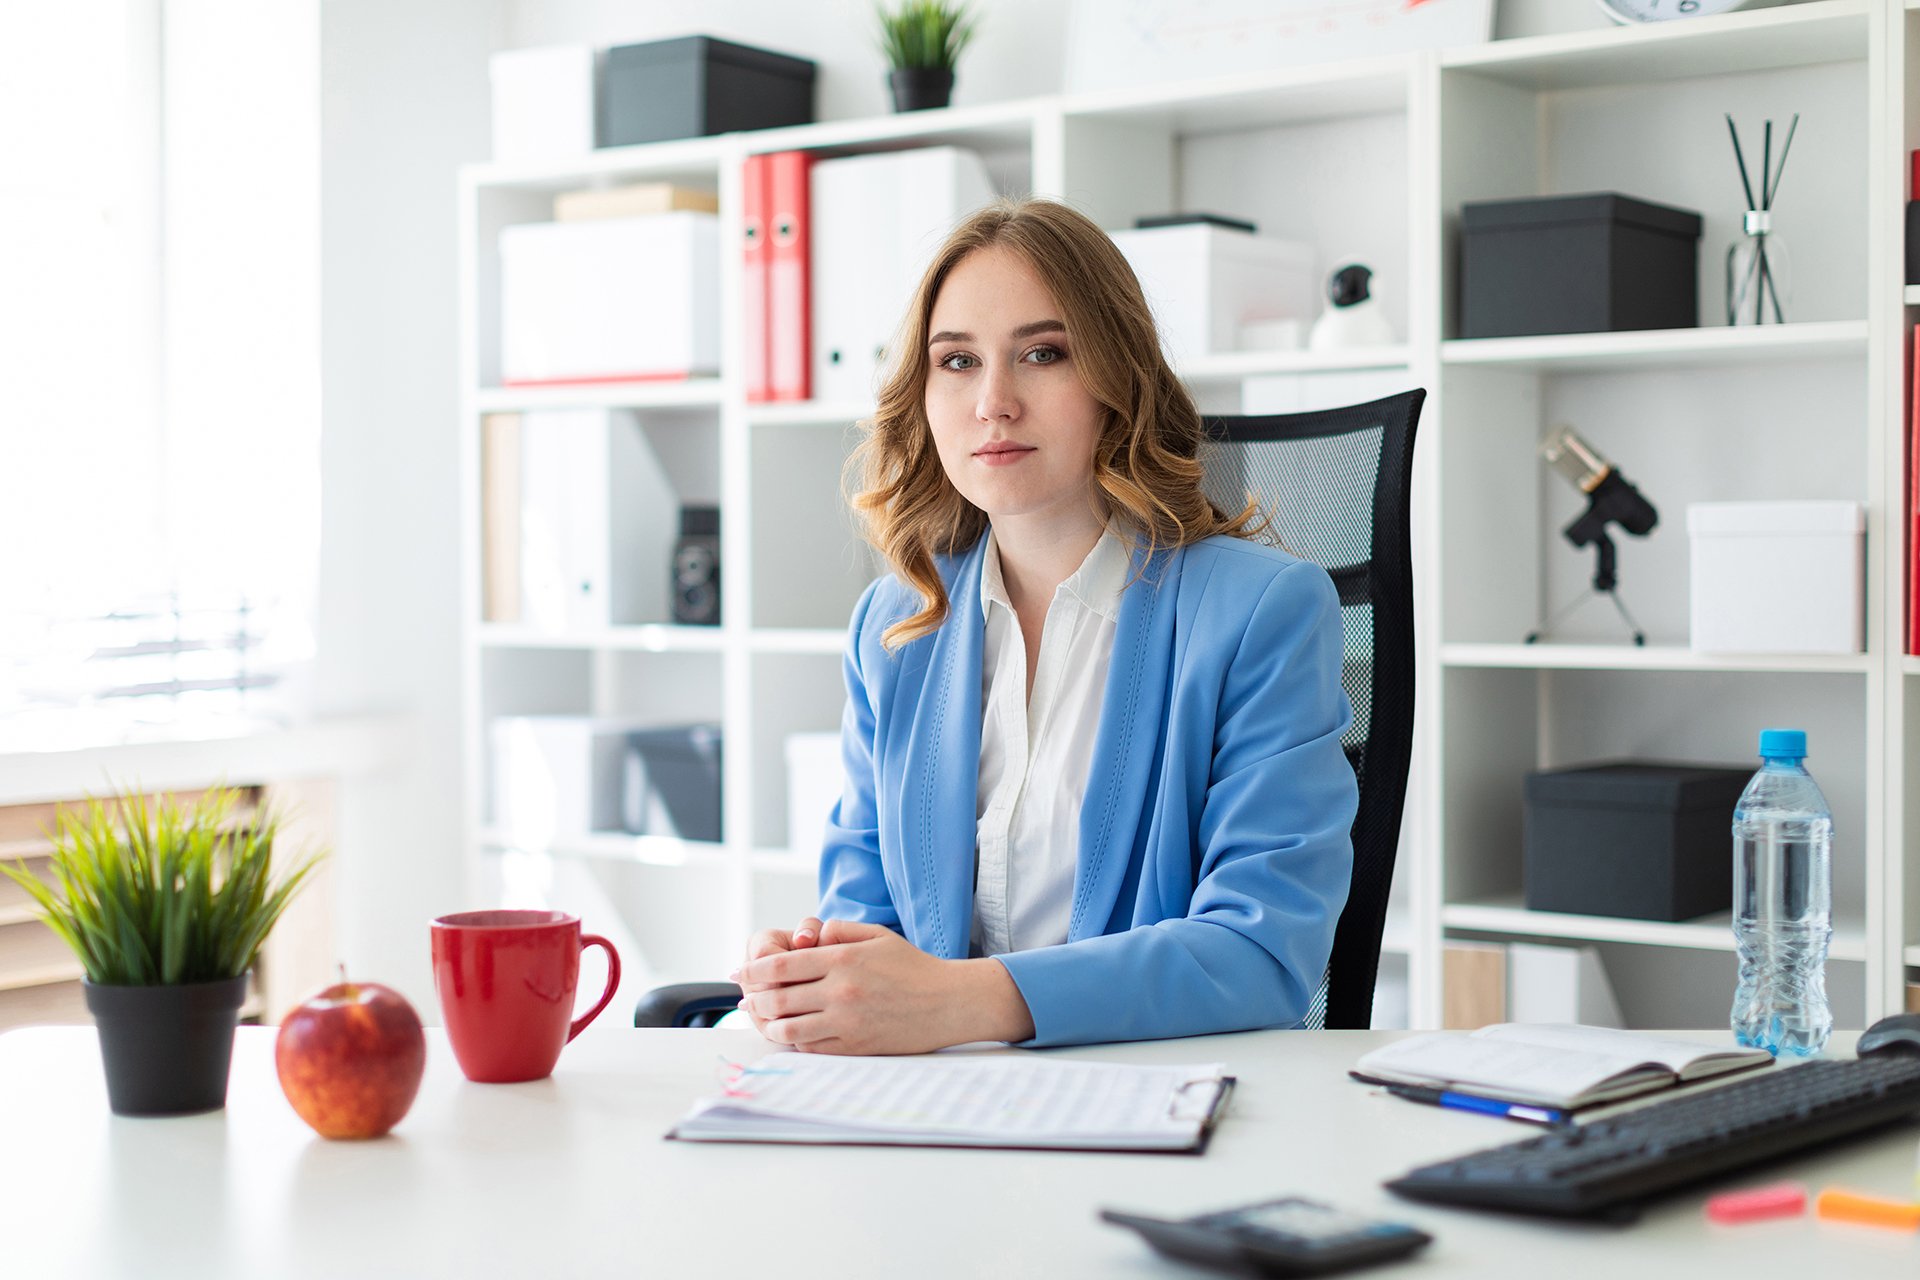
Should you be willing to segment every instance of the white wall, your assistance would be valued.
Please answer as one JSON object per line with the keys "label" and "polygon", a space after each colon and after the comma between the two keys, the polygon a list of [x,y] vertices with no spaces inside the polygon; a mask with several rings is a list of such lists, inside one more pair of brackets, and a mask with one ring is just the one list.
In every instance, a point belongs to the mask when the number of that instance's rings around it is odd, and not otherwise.
{"label": "white wall", "polygon": [[456,167],[488,156],[488,57],[499,41],[495,0],[327,0],[321,5],[322,549],[316,700],[319,713],[407,712],[417,724],[406,766],[346,791],[335,865],[340,954],[357,976],[393,985],[437,1022],[428,957],[428,922],[434,914],[463,908],[458,683],[458,406],[455,193]]}

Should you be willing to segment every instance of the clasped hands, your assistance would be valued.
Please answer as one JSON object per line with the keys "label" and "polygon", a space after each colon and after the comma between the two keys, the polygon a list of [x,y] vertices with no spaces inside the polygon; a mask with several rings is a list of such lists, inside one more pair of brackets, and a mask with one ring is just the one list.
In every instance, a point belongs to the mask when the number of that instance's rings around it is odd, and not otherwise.
{"label": "clasped hands", "polygon": [[766,1039],[805,1052],[866,1055],[911,1054],[979,1040],[1020,1041],[1035,1034],[1027,1006],[1004,966],[994,959],[944,960],[931,956],[885,926],[808,917],[793,930],[763,930],[750,939],[747,963],[729,977],[743,988],[741,1007]]}

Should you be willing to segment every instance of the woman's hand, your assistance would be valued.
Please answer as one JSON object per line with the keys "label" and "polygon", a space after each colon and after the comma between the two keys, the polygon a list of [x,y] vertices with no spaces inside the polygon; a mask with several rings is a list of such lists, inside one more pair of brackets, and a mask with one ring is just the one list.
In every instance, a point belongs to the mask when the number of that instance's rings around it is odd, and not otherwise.
{"label": "woman's hand", "polygon": [[[749,942],[747,958],[748,962],[767,956],[802,950],[816,946],[820,938],[823,923],[817,918],[809,917],[802,920],[793,931],[763,930],[753,935]],[[743,994],[761,988],[748,985],[743,978],[742,970],[736,970],[728,979],[742,985]],[[754,1015],[743,998],[740,1008],[747,1010],[756,1028],[763,1036],[767,1033],[763,1020]]]}
{"label": "woman's hand", "polygon": [[1024,1000],[1003,966],[991,959],[948,961],[929,956],[886,927],[835,921],[825,923],[815,947],[770,952],[743,965],[738,981],[749,994],[741,1001],[766,1039],[804,1051],[846,1054],[907,1054],[978,1040],[1016,1041],[1031,1038],[1034,1028]]}

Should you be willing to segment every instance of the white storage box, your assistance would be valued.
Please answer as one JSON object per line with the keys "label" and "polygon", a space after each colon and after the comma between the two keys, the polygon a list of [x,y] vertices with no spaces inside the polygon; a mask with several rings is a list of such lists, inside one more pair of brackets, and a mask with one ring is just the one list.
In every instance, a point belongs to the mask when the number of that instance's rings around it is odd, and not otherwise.
{"label": "white storage box", "polygon": [[627,830],[624,775],[629,733],[648,726],[637,720],[575,716],[500,717],[491,723],[494,824],[516,838],[538,844],[557,836]]}
{"label": "white storage box", "polygon": [[503,385],[602,383],[683,378],[719,370],[718,218],[689,210],[651,215],[581,222],[523,224],[507,227],[500,234]]}
{"label": "white storage box", "polygon": [[833,808],[842,795],[845,778],[841,755],[841,741],[839,733],[797,733],[786,736],[785,749],[787,767],[789,844],[796,858],[815,862],[821,853],[825,825]]}
{"label": "white storage box", "polygon": [[1203,223],[1111,232],[1135,272],[1158,323],[1165,352],[1173,361],[1236,349],[1243,325],[1249,322],[1288,319],[1311,321],[1316,311],[1316,281],[1313,250],[1308,246]]}
{"label": "white storage box", "polygon": [[595,84],[597,53],[591,46],[540,47],[499,52],[490,57],[493,157],[496,162],[519,162],[584,156],[595,147]]}
{"label": "white storage box", "polygon": [[1691,645],[1696,650],[1715,652],[1813,653],[1859,653],[1864,649],[1864,509],[1849,500],[1691,504],[1686,512],[1691,551]]}

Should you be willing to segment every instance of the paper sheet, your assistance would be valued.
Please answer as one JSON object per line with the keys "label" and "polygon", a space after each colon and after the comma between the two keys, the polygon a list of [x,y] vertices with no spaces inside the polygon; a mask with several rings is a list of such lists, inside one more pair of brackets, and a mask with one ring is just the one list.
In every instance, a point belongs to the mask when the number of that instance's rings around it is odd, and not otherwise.
{"label": "paper sheet", "polygon": [[1191,1134],[1207,1114],[1225,1072],[1223,1064],[1140,1066],[1034,1058],[871,1058],[776,1053],[747,1067],[724,1096],[702,1101],[691,1120],[711,1111],[794,1118],[867,1131],[958,1134],[1014,1139],[1030,1137],[1104,1137]]}

